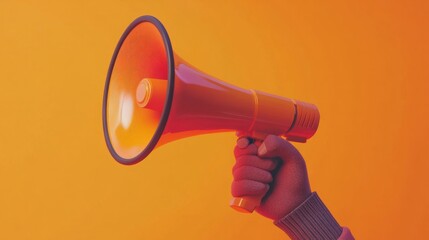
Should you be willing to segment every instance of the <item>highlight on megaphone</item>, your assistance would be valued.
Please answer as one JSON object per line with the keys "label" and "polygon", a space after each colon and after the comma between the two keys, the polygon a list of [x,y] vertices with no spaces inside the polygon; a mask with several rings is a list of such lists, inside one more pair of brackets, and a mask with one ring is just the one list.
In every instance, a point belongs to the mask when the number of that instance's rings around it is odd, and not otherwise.
{"label": "highlight on megaphone", "polygon": [[[169,37],[162,23],[152,16],[141,16],[130,24],[121,37],[114,52],[109,68],[104,91],[103,104],[103,126],[106,143],[111,154],[118,162],[128,165],[138,163],[147,157],[153,149],[172,141],[195,135],[218,132],[231,131],[262,140],[268,135],[272,134],[284,137],[291,141],[304,142],[315,134],[319,123],[319,112],[315,105],[255,90],[237,87],[205,74],[182,59],[173,51]],[[231,204],[235,209],[246,212],[252,212],[262,197],[247,197],[233,199]]]}

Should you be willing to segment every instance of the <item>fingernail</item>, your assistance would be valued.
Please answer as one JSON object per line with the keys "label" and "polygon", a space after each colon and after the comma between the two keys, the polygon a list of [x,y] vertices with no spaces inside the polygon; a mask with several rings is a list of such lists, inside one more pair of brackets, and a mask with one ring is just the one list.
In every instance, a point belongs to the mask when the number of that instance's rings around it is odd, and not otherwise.
{"label": "fingernail", "polygon": [[238,147],[244,149],[242,148],[246,148],[249,144],[249,140],[246,138],[239,138],[237,141],[237,145]]}
{"label": "fingernail", "polygon": [[258,151],[258,155],[263,155],[267,153],[267,149],[265,145],[265,143],[263,143],[259,146]]}

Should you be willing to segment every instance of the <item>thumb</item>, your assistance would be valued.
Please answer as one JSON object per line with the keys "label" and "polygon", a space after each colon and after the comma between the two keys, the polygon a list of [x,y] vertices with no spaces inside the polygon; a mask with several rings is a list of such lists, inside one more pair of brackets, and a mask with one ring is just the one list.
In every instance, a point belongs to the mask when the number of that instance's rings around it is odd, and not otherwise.
{"label": "thumb", "polygon": [[302,159],[302,156],[294,146],[286,140],[278,136],[272,135],[268,135],[258,149],[258,155],[263,158],[269,158],[280,157],[283,161],[291,159]]}

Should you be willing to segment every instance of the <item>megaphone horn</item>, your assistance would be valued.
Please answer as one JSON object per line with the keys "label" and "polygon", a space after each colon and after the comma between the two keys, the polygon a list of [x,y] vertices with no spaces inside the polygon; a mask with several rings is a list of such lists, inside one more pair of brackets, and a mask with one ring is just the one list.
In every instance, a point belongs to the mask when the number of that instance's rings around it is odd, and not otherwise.
{"label": "megaphone horn", "polygon": [[[103,100],[103,126],[106,143],[111,154],[120,163],[129,165],[137,163],[147,157],[153,149],[169,142],[186,137],[208,133],[227,131],[235,131],[247,136],[262,140],[269,134],[273,134],[284,137],[291,141],[304,142],[316,132],[319,122],[319,112],[315,105],[255,90],[244,89],[221,81],[202,72],[190,65],[173,52],[167,32],[161,23],[153,16],[143,16],[136,19],[124,32],[113,54],[106,81]],[[240,211],[251,212],[259,204],[261,197],[246,197],[233,199],[232,206]]]}

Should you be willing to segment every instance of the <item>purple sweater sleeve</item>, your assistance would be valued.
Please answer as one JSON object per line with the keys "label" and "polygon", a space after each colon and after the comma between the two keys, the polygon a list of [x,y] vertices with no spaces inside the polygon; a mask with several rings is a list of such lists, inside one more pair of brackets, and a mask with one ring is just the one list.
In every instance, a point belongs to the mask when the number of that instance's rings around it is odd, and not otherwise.
{"label": "purple sweater sleeve", "polygon": [[275,226],[276,225],[289,235],[290,238],[294,240],[313,239],[324,239],[331,240],[329,239],[350,240],[354,240],[354,239],[349,230],[340,226],[316,193],[314,192],[300,205],[286,216],[274,222]]}

